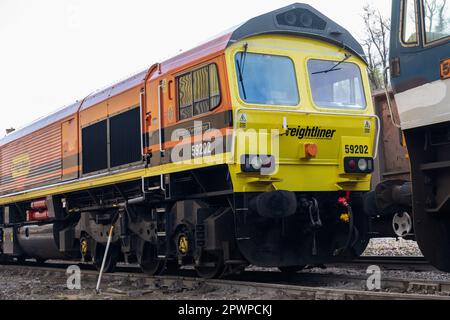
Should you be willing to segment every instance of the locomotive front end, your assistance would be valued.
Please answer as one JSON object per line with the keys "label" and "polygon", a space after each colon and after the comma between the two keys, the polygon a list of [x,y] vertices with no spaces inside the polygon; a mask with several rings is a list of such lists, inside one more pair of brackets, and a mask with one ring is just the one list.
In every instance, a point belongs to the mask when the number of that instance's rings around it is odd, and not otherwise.
{"label": "locomotive front end", "polygon": [[[318,264],[350,258],[362,254],[368,242],[369,217],[364,214],[361,198],[364,193],[370,190],[371,174],[374,170],[374,163],[378,122],[373,110],[365,62],[358,53],[315,37],[294,35],[282,30],[253,35],[233,44],[226,52],[234,117],[234,143],[229,168],[235,194],[236,237],[240,250],[248,261],[255,265],[275,266],[287,271],[296,271],[305,265]],[[274,15],[276,21],[283,23],[291,21],[306,21],[305,14],[310,14],[311,27],[321,27],[321,16],[310,10],[294,8]]]}

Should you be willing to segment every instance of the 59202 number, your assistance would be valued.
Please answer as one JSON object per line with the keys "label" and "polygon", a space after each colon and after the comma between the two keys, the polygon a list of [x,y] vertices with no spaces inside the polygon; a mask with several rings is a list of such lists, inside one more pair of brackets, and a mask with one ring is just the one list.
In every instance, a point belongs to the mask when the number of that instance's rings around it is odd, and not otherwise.
{"label": "59202 number", "polygon": [[197,157],[208,156],[212,154],[212,146],[211,142],[208,142],[204,143],[200,143],[192,146],[192,157],[196,158]]}
{"label": "59202 number", "polygon": [[364,155],[368,155],[369,153],[369,147],[366,145],[345,145],[345,153],[348,154]]}

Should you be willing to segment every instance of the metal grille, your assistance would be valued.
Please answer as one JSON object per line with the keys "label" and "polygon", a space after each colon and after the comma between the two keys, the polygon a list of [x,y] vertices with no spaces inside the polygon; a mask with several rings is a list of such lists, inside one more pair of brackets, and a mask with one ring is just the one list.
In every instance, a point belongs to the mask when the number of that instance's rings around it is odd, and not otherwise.
{"label": "metal grille", "polygon": [[136,162],[141,159],[140,121],[139,107],[133,109],[115,116],[110,119],[111,159],[111,167],[115,167]]}
{"label": "metal grille", "polygon": [[107,169],[108,168],[107,135],[107,119],[82,129],[82,146],[83,150],[82,154],[83,168],[83,173],[85,174]]}

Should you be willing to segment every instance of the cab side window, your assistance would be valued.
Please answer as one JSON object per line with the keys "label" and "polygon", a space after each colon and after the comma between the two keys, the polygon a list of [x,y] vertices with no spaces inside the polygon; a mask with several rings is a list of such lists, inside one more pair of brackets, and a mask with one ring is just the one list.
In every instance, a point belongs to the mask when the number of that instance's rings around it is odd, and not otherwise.
{"label": "cab side window", "polygon": [[179,111],[179,120],[185,120],[210,111],[219,106],[221,99],[218,71],[216,64],[211,64],[183,75],[177,78],[178,105]]}
{"label": "cab side window", "polygon": [[193,80],[192,73],[190,73],[185,75],[178,78],[177,82],[178,86],[179,98],[178,102],[179,104],[179,119],[182,120],[193,117]]}
{"label": "cab side window", "polygon": [[417,9],[416,0],[403,0],[402,5],[402,42],[407,45],[411,45],[418,44]]}
{"label": "cab side window", "polygon": [[450,36],[450,3],[446,0],[424,0],[424,19],[425,35],[427,43],[429,43],[440,40],[446,38]]}

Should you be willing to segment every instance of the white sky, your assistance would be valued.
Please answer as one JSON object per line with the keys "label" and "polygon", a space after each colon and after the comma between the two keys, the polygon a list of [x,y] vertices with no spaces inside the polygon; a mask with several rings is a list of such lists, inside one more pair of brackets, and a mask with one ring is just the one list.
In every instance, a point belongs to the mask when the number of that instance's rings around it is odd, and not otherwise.
{"label": "white sky", "polygon": [[[0,138],[4,135],[5,129],[11,127],[18,128],[69,103],[84,97],[94,90],[122,79],[153,64],[191,47],[231,27],[260,14],[291,4],[296,0],[172,0],[161,1],[138,0],[0,0]],[[385,15],[390,16],[391,0],[303,0],[352,32],[358,40],[362,37],[363,22],[361,15],[364,4],[371,3]]]}

